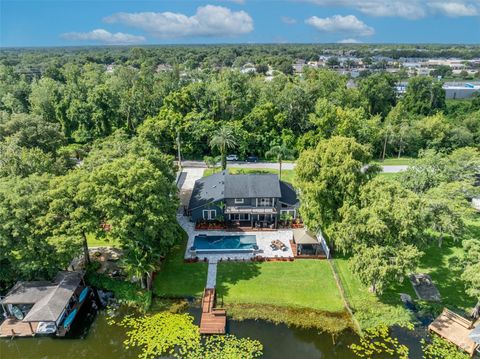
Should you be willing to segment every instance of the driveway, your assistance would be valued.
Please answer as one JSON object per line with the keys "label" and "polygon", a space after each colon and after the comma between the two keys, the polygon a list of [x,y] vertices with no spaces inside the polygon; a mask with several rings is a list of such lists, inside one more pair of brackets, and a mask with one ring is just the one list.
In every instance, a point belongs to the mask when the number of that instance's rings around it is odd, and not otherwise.
{"label": "driveway", "polygon": [[188,205],[190,199],[191,193],[194,187],[195,181],[203,177],[204,168],[198,167],[184,167],[178,177],[177,185],[180,190],[179,193],[180,200],[182,207]]}

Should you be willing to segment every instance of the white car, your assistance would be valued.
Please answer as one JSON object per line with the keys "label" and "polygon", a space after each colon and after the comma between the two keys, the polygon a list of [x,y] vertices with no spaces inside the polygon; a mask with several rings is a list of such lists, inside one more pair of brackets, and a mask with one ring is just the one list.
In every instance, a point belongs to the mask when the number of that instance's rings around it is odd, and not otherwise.
{"label": "white car", "polygon": [[231,155],[226,156],[226,160],[229,161],[238,161],[238,156],[236,155],[231,154]]}

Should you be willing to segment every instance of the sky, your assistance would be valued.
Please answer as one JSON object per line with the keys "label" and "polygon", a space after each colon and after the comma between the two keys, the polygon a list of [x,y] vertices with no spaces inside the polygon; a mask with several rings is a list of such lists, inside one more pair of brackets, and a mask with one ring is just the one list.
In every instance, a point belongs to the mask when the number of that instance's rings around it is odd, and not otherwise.
{"label": "sky", "polygon": [[0,47],[58,46],[107,45],[246,43],[454,43],[480,44],[480,0],[204,0],[149,0],[0,0]]}

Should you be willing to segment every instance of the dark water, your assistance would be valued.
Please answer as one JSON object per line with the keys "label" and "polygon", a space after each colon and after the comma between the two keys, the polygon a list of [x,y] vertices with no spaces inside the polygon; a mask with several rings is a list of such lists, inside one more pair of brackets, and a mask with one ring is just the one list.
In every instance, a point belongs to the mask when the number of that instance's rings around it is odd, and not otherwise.
{"label": "dark water", "polygon": [[[125,337],[125,329],[107,324],[107,314],[103,311],[97,314],[95,318],[76,323],[76,327],[72,328],[75,338],[57,338],[47,337],[8,339],[0,339],[0,359],[88,359],[105,358],[124,359],[137,358],[138,352],[130,350],[124,350],[122,344]],[[241,322],[229,320],[228,332],[241,337],[248,337],[259,340],[264,346],[264,354],[262,358],[269,359],[277,358],[328,359],[351,359],[356,358],[347,346],[356,341],[358,337],[352,332],[345,332],[334,337],[326,333],[320,333],[316,330],[306,330],[289,327],[285,325],[277,325],[264,321],[245,320]],[[199,321],[199,310],[193,308],[188,311]]]}

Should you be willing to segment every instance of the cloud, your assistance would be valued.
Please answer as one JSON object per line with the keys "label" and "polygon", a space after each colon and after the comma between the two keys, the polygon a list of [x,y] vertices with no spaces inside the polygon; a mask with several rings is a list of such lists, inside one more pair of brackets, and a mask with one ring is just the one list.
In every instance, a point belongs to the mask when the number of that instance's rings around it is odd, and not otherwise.
{"label": "cloud", "polygon": [[180,13],[166,12],[159,13],[155,12],[123,13],[125,12],[116,13],[103,19],[107,23],[117,23],[141,29],[158,38],[163,39],[170,39],[192,37],[231,36],[246,34],[254,30],[253,20],[247,12],[243,11],[232,11],[226,7],[210,5],[198,7],[195,15],[189,16]]}
{"label": "cloud", "polygon": [[420,0],[405,0],[401,1],[397,0],[320,0],[299,0],[308,2],[325,7],[341,7],[352,8],[361,12],[367,15],[381,17],[395,16],[413,19],[421,18],[425,16],[425,11]]}
{"label": "cloud", "polygon": [[479,0],[457,0],[453,2],[450,0],[434,0],[432,1],[422,0],[333,0],[296,0],[315,4],[324,7],[343,7],[357,10],[367,15],[381,17],[400,17],[410,19],[419,19],[435,12],[440,12],[448,16],[472,16],[478,14],[480,10],[480,4]]}
{"label": "cloud", "polygon": [[350,38],[349,39],[345,39],[338,41],[338,43],[343,44],[359,44],[363,42],[361,41],[356,39]]}
{"label": "cloud", "polygon": [[316,16],[311,17],[304,21],[308,24],[312,26],[318,30],[318,31],[336,33],[343,33],[352,34],[358,36],[370,36],[375,33],[374,29],[363,22],[353,15],[342,16],[340,15],[333,15],[335,16],[324,18],[320,18]]}
{"label": "cloud", "polygon": [[132,44],[144,42],[146,40],[144,36],[140,36],[123,33],[119,32],[115,33],[111,33],[103,29],[96,29],[89,32],[71,32],[63,34],[60,36],[68,40],[77,41],[97,41],[106,44]]}
{"label": "cloud", "polygon": [[475,6],[471,4],[467,4],[456,2],[434,2],[428,4],[431,8],[440,12],[450,17],[475,16],[479,14],[479,10]]}
{"label": "cloud", "polygon": [[287,16],[283,16],[282,15],[281,20],[284,24],[291,25],[296,24],[297,22],[297,20],[293,18]]}
{"label": "cloud", "polygon": [[238,4],[245,4],[245,0],[219,0],[217,1],[226,2],[232,2]]}

